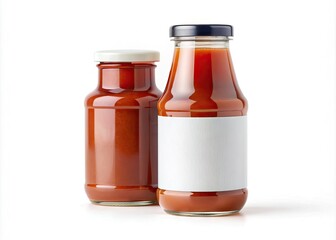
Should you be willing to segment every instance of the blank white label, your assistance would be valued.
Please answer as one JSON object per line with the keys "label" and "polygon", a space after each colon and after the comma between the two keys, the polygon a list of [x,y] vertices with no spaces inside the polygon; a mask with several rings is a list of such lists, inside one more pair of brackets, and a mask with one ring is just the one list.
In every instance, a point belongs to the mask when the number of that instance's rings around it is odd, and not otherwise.
{"label": "blank white label", "polygon": [[183,191],[208,192],[215,191],[226,191],[246,188],[247,184],[247,116],[229,117],[208,117],[204,118],[188,117],[166,117],[158,116],[158,185],[160,189],[168,190]]}

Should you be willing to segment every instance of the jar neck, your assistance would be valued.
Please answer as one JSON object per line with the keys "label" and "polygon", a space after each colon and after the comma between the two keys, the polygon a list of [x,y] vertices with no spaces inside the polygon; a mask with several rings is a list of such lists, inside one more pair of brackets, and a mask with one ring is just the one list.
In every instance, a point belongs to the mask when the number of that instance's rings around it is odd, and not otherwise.
{"label": "jar neck", "polygon": [[124,90],[141,91],[146,91],[155,86],[155,69],[156,65],[149,63],[99,63],[97,66],[99,70],[99,77],[98,90],[115,90],[120,91]]}
{"label": "jar neck", "polygon": [[194,37],[176,37],[171,39],[176,42],[175,43],[175,48],[205,48],[209,49],[214,48],[229,48],[229,40],[231,40],[227,37],[221,36],[198,36]]}

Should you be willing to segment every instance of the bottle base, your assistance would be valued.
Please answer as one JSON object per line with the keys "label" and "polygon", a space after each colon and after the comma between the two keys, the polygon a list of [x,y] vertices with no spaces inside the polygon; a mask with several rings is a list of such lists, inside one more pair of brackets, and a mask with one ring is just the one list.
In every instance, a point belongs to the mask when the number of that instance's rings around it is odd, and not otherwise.
{"label": "bottle base", "polygon": [[160,205],[167,213],[175,215],[190,216],[220,216],[231,215],[236,213],[240,211],[243,207],[247,199],[248,192],[246,188],[242,189],[228,191],[214,192],[193,192],[177,191],[158,189],[157,194],[157,198]]}
{"label": "bottle base", "polygon": [[239,210],[228,211],[210,212],[180,212],[168,210],[165,210],[166,213],[173,215],[180,216],[197,217],[215,217],[226,216],[235,214],[239,212]]}
{"label": "bottle base", "polygon": [[91,204],[92,203],[96,205],[107,206],[116,206],[125,207],[129,207],[144,206],[155,205],[158,203],[155,201],[137,201],[123,202],[103,201],[95,201],[91,200]]}

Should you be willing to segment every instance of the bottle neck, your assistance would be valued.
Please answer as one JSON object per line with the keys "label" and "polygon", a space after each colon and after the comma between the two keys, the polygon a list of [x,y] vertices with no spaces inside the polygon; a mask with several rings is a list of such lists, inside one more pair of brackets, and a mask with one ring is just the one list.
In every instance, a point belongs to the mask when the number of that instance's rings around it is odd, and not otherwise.
{"label": "bottle neck", "polygon": [[168,87],[173,96],[181,99],[186,98],[197,101],[201,98],[237,98],[236,81],[232,63],[229,50],[229,39],[222,37],[215,39],[217,37],[201,37],[203,38],[191,39],[175,39],[175,49],[171,73],[169,80]]}
{"label": "bottle neck", "polygon": [[176,37],[172,39],[175,41],[175,48],[207,48],[212,49],[225,48],[229,48],[229,40],[231,40],[227,37],[221,36],[198,36],[196,37]]}
{"label": "bottle neck", "polygon": [[101,63],[97,65],[99,72],[99,77],[98,90],[115,90],[120,91],[124,90],[141,91],[146,91],[155,86],[155,69],[156,65],[149,63]]}

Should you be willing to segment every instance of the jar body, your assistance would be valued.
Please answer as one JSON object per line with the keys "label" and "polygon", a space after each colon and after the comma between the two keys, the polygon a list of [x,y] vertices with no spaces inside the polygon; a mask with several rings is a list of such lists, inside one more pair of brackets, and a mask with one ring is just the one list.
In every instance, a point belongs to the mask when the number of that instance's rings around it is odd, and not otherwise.
{"label": "jar body", "polygon": [[154,71],[155,65],[151,64],[103,63],[97,65],[100,73],[98,88],[87,96],[85,103],[86,107],[86,181],[85,188],[89,199],[94,203],[105,205],[147,205],[156,203],[157,175],[157,111],[156,107],[157,101],[161,94],[155,85]]}
{"label": "jar body", "polygon": [[[244,205],[247,199],[246,178],[246,124],[247,102],[238,86],[233,67],[228,46],[228,40],[215,41],[211,38],[203,38],[200,42],[196,39],[176,41],[174,56],[169,79],[164,94],[158,103],[159,125],[159,187],[157,195],[160,206],[169,213],[180,215],[224,215],[238,212]],[[181,134],[174,136],[164,137],[168,125],[171,133],[174,129]],[[176,179],[175,183],[167,180],[169,176]],[[174,152],[178,154],[169,154],[169,151]]]}

